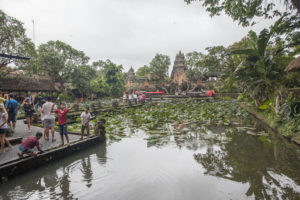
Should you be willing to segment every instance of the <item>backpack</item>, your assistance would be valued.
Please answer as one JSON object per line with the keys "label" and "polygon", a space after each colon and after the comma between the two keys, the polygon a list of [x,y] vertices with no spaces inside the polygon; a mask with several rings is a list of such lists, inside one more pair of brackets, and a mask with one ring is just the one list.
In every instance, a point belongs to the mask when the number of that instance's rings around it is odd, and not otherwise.
{"label": "backpack", "polygon": [[8,113],[14,113],[14,109],[13,104],[11,100],[10,99],[7,107],[8,109]]}

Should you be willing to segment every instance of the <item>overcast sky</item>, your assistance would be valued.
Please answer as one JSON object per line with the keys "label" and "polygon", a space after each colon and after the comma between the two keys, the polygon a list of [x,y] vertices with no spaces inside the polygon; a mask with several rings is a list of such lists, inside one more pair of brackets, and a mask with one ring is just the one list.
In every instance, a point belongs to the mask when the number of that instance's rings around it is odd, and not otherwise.
{"label": "overcast sky", "polygon": [[118,64],[122,64],[126,72],[131,66],[136,69],[149,63],[156,53],[161,53],[170,56],[171,60],[170,70],[173,64],[176,53],[180,50],[184,53],[195,51],[199,51],[204,52],[205,47],[220,45],[227,46],[239,40],[247,34],[250,29],[258,32],[265,27],[269,27],[272,22],[263,20],[256,26],[249,28],[244,28],[230,18],[224,15],[219,17],[210,18],[208,13],[202,8],[200,3],[195,3],[191,5],[186,5],[184,0],[25,0],[0,0],[0,8],[10,16],[12,16],[23,22],[26,29],[28,37],[33,38],[33,26],[32,19],[35,23],[35,41],[36,45],[52,40],[60,40],[70,45],[74,48],[85,52],[86,55],[90,57],[92,61],[109,59]]}

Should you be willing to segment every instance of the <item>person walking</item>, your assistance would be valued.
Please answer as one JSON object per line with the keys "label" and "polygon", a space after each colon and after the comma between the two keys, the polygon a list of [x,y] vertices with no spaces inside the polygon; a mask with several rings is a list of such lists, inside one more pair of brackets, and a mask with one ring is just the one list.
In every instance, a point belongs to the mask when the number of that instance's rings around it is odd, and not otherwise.
{"label": "person walking", "polygon": [[30,103],[30,104],[34,104],[35,100],[35,98],[29,90],[28,95],[28,96]]}
{"label": "person walking", "polygon": [[[5,106],[8,113],[8,121],[7,121],[10,128],[14,131],[14,130],[16,126],[16,120],[18,108],[19,104],[18,103],[14,98],[13,94],[10,94],[9,96],[9,100],[6,101]],[[12,122],[12,126],[11,124]]]}
{"label": "person walking", "polygon": [[39,151],[43,153],[44,152],[40,147],[39,143],[39,139],[41,138],[43,134],[41,132],[37,132],[36,135],[37,136],[32,136],[28,138],[18,146],[19,150],[21,150],[17,153],[19,157],[19,158],[23,158],[23,155],[26,154],[30,155],[31,156],[37,156],[38,154],[38,152],[34,151],[33,147],[34,149],[35,145]]}
{"label": "person walking", "polygon": [[5,136],[7,129],[7,114],[3,105],[1,103],[0,106],[0,145],[1,143],[0,153],[3,153],[4,151],[5,143],[7,143],[7,146],[11,149],[12,147],[8,140],[6,138],[6,134]]}
{"label": "person walking", "polygon": [[81,130],[81,139],[83,139],[85,129],[87,132],[87,137],[89,137],[89,123],[91,119],[91,114],[89,112],[89,107],[85,107],[84,110],[84,112],[82,112],[81,117],[81,121],[82,125]]}
{"label": "person walking", "polygon": [[123,105],[125,105],[127,99],[127,95],[124,91],[123,96]]}
{"label": "person walking", "polygon": [[56,142],[55,137],[54,133],[55,133],[54,127],[55,123],[55,115],[54,111],[57,109],[56,105],[52,102],[51,101],[51,97],[47,97],[46,102],[42,107],[42,112],[44,115],[44,121],[45,139],[48,140],[49,140],[49,129],[51,129],[52,138],[52,142]]}
{"label": "person walking", "polygon": [[55,111],[55,112],[58,116],[58,123],[61,139],[61,144],[63,147],[64,143],[64,136],[65,136],[67,143],[68,146],[69,144],[69,139],[67,131],[67,113],[70,112],[68,111],[74,107],[72,105],[70,108],[66,108],[64,103],[61,103],[58,110],[57,108]]}
{"label": "person walking", "polygon": [[143,93],[141,96],[142,103],[144,104],[146,99],[146,95]]}
{"label": "person walking", "polygon": [[28,131],[29,133],[31,132],[32,118],[35,111],[34,112],[33,104],[30,103],[30,99],[29,98],[25,98],[22,104],[21,103],[21,107],[23,107],[25,113],[25,117],[27,122],[28,127]]}
{"label": "person walking", "polygon": [[130,107],[132,104],[132,94],[130,92],[128,95],[128,103]]}
{"label": "person walking", "polygon": [[138,101],[138,99],[137,94],[135,93],[133,93],[133,98],[136,105]]}

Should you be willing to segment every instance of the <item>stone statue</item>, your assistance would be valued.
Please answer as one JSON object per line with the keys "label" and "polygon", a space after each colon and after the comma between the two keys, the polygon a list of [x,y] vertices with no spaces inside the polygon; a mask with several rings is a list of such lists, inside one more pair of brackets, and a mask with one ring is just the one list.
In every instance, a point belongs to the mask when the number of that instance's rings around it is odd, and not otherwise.
{"label": "stone statue", "polygon": [[98,136],[101,141],[106,139],[105,134],[106,133],[105,126],[106,120],[103,118],[99,118],[96,123],[94,131],[94,133],[97,137]]}

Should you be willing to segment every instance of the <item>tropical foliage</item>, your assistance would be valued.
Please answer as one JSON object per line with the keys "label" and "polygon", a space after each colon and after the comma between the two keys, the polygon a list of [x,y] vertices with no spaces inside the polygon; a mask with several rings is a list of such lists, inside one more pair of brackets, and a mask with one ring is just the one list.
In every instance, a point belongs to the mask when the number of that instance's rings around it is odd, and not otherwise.
{"label": "tropical foliage", "polygon": [[138,68],[137,72],[136,73],[136,78],[138,79],[146,75],[150,74],[150,69],[147,65],[143,65],[145,66]]}
{"label": "tropical foliage", "polygon": [[[32,58],[36,55],[33,42],[26,36],[24,26],[23,28],[23,23],[16,19],[7,15],[1,10],[0,11],[0,52],[12,55],[16,55],[26,57]],[[7,66],[9,64],[14,62],[17,65],[21,67],[27,67],[31,65],[33,63],[26,61],[26,62],[18,60],[15,61],[11,59],[4,58],[0,58],[0,69]]]}
{"label": "tropical foliage", "polygon": [[150,69],[151,80],[156,81],[161,81],[165,80],[168,76],[168,71],[170,63],[170,59],[169,56],[160,54],[156,54],[155,56],[150,63],[149,67]]}
{"label": "tropical foliage", "polygon": [[117,65],[112,62],[113,61],[107,60],[105,61],[98,61],[94,63],[93,62],[93,66],[98,66],[99,71],[98,72],[99,75],[96,79],[92,81],[92,85],[95,92],[99,93],[100,95],[117,97],[121,95],[125,88],[124,87],[125,83],[125,79],[123,75],[122,70],[123,69],[122,65]]}
{"label": "tropical foliage", "polygon": [[210,13],[210,16],[219,16],[223,11],[227,15],[231,17],[234,21],[238,21],[242,26],[247,26],[256,24],[259,20],[264,19],[271,19],[277,16],[277,17],[282,15],[287,12],[291,13],[295,13],[296,7],[300,14],[300,4],[298,0],[287,0],[275,2],[271,0],[259,1],[247,0],[242,1],[240,0],[183,0],[189,4],[197,1],[202,2],[202,6],[206,8],[206,11]]}

